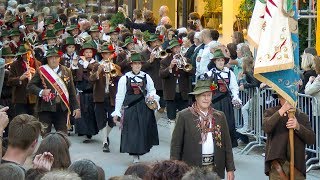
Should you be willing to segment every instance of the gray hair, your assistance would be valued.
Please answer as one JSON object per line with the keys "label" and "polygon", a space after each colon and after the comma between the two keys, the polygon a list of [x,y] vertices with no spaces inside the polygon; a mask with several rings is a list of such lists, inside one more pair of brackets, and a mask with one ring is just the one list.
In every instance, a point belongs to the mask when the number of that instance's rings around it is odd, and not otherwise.
{"label": "gray hair", "polygon": [[79,160],[72,163],[68,169],[68,170],[76,173],[80,176],[82,180],[87,180],[98,179],[98,169],[96,165],[91,160],[83,159],[81,160]]}
{"label": "gray hair", "polygon": [[193,168],[192,170],[187,172],[182,178],[181,180],[221,180],[221,179],[214,171],[206,169],[197,168]]}

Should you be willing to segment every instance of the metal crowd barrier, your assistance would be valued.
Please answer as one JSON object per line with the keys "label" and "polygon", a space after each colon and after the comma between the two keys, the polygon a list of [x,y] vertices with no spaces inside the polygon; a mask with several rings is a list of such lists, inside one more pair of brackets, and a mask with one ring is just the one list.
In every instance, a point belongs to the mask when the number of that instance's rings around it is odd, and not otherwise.
{"label": "metal crowd barrier", "polygon": [[[265,146],[265,142],[267,138],[266,133],[263,132],[262,127],[263,116],[264,110],[274,106],[278,105],[278,101],[272,97],[272,89],[264,89],[253,88],[244,91],[240,91],[240,97],[244,105],[249,101],[249,132],[244,134],[252,137],[256,140],[249,142],[246,147],[241,151],[241,154],[248,154],[252,150],[257,147],[261,147]],[[306,147],[306,151],[309,158],[306,163],[308,167],[307,172],[312,169],[320,167],[320,122],[319,124],[320,116],[320,111],[318,115],[318,108],[320,104],[318,103],[317,99],[311,96],[303,94],[298,94],[298,103],[297,108],[308,115],[312,127],[316,135],[316,141],[314,145],[308,146]],[[235,111],[236,127],[240,128],[243,124],[241,109]]]}

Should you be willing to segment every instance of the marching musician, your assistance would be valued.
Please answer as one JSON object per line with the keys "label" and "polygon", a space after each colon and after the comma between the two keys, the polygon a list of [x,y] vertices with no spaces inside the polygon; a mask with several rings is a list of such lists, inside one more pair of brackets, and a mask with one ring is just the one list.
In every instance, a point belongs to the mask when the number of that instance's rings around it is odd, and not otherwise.
{"label": "marching musician", "polygon": [[[14,61],[15,56],[12,52],[10,48],[11,47],[5,47],[3,48],[2,49],[1,56],[5,61],[5,66],[4,79],[2,89],[2,91],[0,95],[0,105],[4,106],[4,107],[8,106],[9,108],[6,112],[10,121],[14,116],[14,108],[12,102],[12,87],[7,84],[10,72],[10,67],[11,65]],[[6,129],[4,136],[5,138],[7,135],[7,131]]]}
{"label": "marching musician", "polygon": [[24,114],[34,115],[34,107],[36,102],[36,98],[34,95],[27,93],[26,89],[28,84],[38,68],[41,64],[40,62],[32,58],[28,58],[27,55],[28,51],[25,49],[24,45],[21,45],[17,54],[16,53],[17,59],[17,60],[12,63],[10,67],[10,72],[8,81],[8,85],[12,87],[12,102],[15,108],[15,115]]}
{"label": "marching musician", "polygon": [[63,36],[65,28],[62,24],[61,22],[57,22],[56,24],[55,22],[54,29],[54,33],[57,39],[56,45],[60,47],[62,45],[64,37]]}
{"label": "marching musician", "polygon": [[38,40],[38,36],[34,29],[35,27],[35,21],[30,17],[26,17],[26,19],[24,25],[26,26],[26,30],[25,31],[27,36],[32,42],[33,43],[37,42],[35,41]]}
{"label": "marching musician", "polygon": [[128,61],[130,57],[135,45],[133,40],[132,37],[133,36],[127,36],[125,39],[124,45],[122,46],[123,50],[117,56],[117,63],[121,68],[122,73],[124,74],[130,71],[131,69],[129,61]]}
{"label": "marching musician", "polygon": [[[120,153],[129,153],[129,155],[133,156],[133,163],[139,162],[140,156],[149,152],[153,145],[159,145],[158,131],[154,113],[154,110],[158,108],[158,104],[159,98],[156,93],[153,82],[150,76],[141,70],[142,64],[143,63],[142,56],[138,53],[133,53],[130,58],[131,66],[132,70],[120,78],[117,91],[115,105],[115,111],[112,113],[113,119],[116,123],[119,117],[123,117],[122,125],[120,149]],[[151,104],[156,106],[149,107],[146,103],[151,102]],[[124,106],[124,111],[122,115],[121,111],[122,106]]]}
{"label": "marching musician", "polygon": [[45,42],[47,43],[43,44],[43,47],[44,55],[46,55],[48,49],[50,49],[54,48],[59,49],[56,47],[57,39],[54,33],[54,30],[47,30],[44,37],[43,36],[43,40],[47,41]]}
{"label": "marching musician", "polygon": [[78,68],[78,64],[79,56],[78,57],[77,52],[79,49],[79,44],[76,44],[74,37],[70,36],[65,39],[65,42],[62,47],[62,52],[64,53],[61,59],[61,64],[67,67],[67,68],[76,69]]}
{"label": "marching musician", "polygon": [[120,28],[118,27],[111,27],[109,33],[107,33],[110,37],[110,42],[113,46],[115,50],[115,53],[118,55],[122,49],[123,48],[119,47],[118,42],[119,44],[119,36]]}
{"label": "marching musician", "polygon": [[97,127],[94,109],[93,96],[93,85],[89,80],[90,74],[93,69],[95,62],[97,62],[94,57],[97,51],[91,42],[88,42],[83,45],[81,50],[79,54],[81,58],[78,63],[79,68],[75,70],[75,83],[80,95],[80,106],[82,114],[82,118],[75,122],[75,133],[82,135],[86,135],[86,139],[82,143],[90,143],[92,136],[98,134],[99,131]]}
{"label": "marching musician", "polygon": [[[48,50],[48,51],[45,57],[47,58],[47,64],[41,66],[36,72],[36,73],[28,85],[28,91],[35,95],[39,96],[37,104],[37,110],[40,122],[44,123],[47,126],[43,135],[50,133],[52,125],[54,125],[56,131],[61,131],[67,134],[67,129],[70,124],[70,115],[74,116],[75,119],[80,118],[81,114],[78,103],[76,99],[76,93],[74,85],[71,71],[63,65],[59,65],[60,60],[60,56],[54,47]],[[71,115],[72,109],[73,111]]]}
{"label": "marching musician", "polygon": [[[100,30],[98,25],[92,25],[89,30],[89,33],[91,37],[92,41],[92,43],[95,49],[97,49],[97,52],[100,52],[101,41],[100,38]],[[100,55],[98,53],[95,55],[95,59],[98,61],[102,60],[101,59]]]}
{"label": "marching musician", "polygon": [[114,54],[114,49],[112,45],[105,42],[101,47],[101,54],[103,59],[99,62],[94,62],[94,68],[91,74],[89,79],[93,84],[93,98],[95,105],[95,113],[98,130],[102,130],[103,134],[103,152],[110,152],[109,146],[110,144],[109,135],[113,127],[116,125],[113,120],[111,114],[114,110],[115,102],[115,98],[117,89],[118,81],[122,74],[119,66],[113,63],[115,59]]}
{"label": "marching musician", "polygon": [[[160,52],[162,49],[160,48],[162,43],[162,36],[161,36],[157,34],[151,34],[149,39],[147,41],[148,48],[142,51],[141,54],[144,58],[146,61],[142,67],[143,71],[150,75],[150,76],[154,82],[154,83],[157,93],[160,97],[160,106],[161,106],[159,110],[160,113],[164,112],[165,104],[165,102],[163,102],[163,89],[162,80],[159,75],[160,65],[161,58],[165,58],[165,54],[163,57],[159,57],[161,56]],[[168,54],[163,51],[161,52],[166,54]]]}
{"label": "marching musician", "polygon": [[9,44],[10,47],[12,52],[14,53],[18,53],[17,52],[19,49],[21,42],[21,34],[19,30],[20,29],[15,28],[13,29],[11,29],[10,33],[9,31],[10,35],[9,36],[11,40]]}
{"label": "marching musician", "polygon": [[[167,103],[167,115],[169,119],[171,132],[172,132],[175,124],[176,114],[177,110],[182,110],[188,106],[188,94],[190,91],[190,83],[189,76],[192,76],[194,73],[194,69],[191,65],[189,60],[185,59],[181,54],[181,42],[174,38],[169,42],[169,47],[167,48],[167,52],[171,52],[171,55],[160,61],[160,69],[159,74],[162,79],[164,89],[163,90],[164,99]],[[186,64],[182,65],[182,60],[186,60]],[[177,59],[174,57],[178,56]]]}

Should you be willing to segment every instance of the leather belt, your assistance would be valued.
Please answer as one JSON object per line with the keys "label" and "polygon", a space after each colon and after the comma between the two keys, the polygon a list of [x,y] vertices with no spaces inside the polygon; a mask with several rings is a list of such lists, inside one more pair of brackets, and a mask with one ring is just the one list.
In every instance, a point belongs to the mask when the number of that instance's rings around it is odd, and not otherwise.
{"label": "leather belt", "polygon": [[280,164],[277,160],[273,160],[271,163],[272,165],[278,173],[281,179],[282,180],[286,180],[290,179],[288,177],[284,172],[281,165]]}

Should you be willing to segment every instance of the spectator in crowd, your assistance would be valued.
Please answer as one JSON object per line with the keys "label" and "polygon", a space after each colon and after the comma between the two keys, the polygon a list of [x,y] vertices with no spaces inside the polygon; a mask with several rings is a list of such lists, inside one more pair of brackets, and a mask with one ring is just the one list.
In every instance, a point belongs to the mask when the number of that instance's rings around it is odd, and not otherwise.
{"label": "spectator in crowd", "polygon": [[[243,91],[246,90],[252,90],[248,92],[254,92],[254,88],[258,87],[260,86],[260,82],[256,79],[254,78],[253,74],[253,70],[254,64],[253,57],[248,56],[243,58],[243,63],[242,65],[243,73],[242,73],[240,78],[246,80],[242,82],[244,83],[240,83],[239,90]],[[243,120],[243,126],[242,128],[237,130],[237,132],[241,133],[245,133],[249,130],[249,109],[252,109],[253,101],[253,97],[248,97],[250,98],[246,103],[241,109]],[[251,95],[254,93],[249,93],[247,94]]]}
{"label": "spectator in crowd", "polygon": [[90,17],[89,21],[91,26],[95,25],[99,25],[99,16],[95,14],[94,14]]}
{"label": "spectator in crowd", "polygon": [[172,23],[169,17],[167,16],[165,16],[161,18],[159,26],[160,25],[166,26],[167,25],[172,26]]}
{"label": "spectator in crowd", "polygon": [[215,170],[221,178],[225,178],[225,171],[227,171],[227,180],[234,180],[234,172],[235,168],[233,158],[231,141],[226,117],[224,113],[211,107],[213,90],[218,88],[212,84],[212,79],[205,75],[201,75],[196,84],[193,92],[189,94],[195,95],[196,100],[192,106],[181,111],[179,113],[176,125],[172,136],[170,154],[170,159],[181,160],[192,166],[203,166],[210,167],[215,166]]}
{"label": "spectator in crowd", "polygon": [[241,43],[245,43],[243,33],[242,33],[238,31],[234,31],[232,37],[232,43],[235,43],[237,45]]}
{"label": "spectator in crowd", "polygon": [[203,42],[202,35],[201,37],[201,32],[196,32],[194,36],[194,42],[195,46],[196,46],[194,51],[191,57],[191,62],[193,66],[196,70],[196,72],[194,76],[193,75],[194,79],[193,82],[195,82],[195,77],[201,74],[199,67],[200,65],[200,59],[201,59],[200,55],[201,55],[205,45]]}
{"label": "spectator in crowd", "polygon": [[200,20],[201,18],[199,14],[200,13],[195,12],[191,12],[189,15],[189,22],[191,26],[190,26],[191,28],[189,29],[192,29],[196,31],[201,31],[203,29],[203,25],[202,25]]}
{"label": "spectator in crowd", "polygon": [[7,126],[9,122],[9,120],[8,116],[6,112],[9,108],[7,107],[2,107],[1,105],[0,110],[0,138],[1,136],[0,141],[0,155],[2,158],[2,144],[3,146],[2,142],[3,138],[1,137],[3,137],[3,133]]}
{"label": "spectator in crowd", "polygon": [[294,129],[294,164],[295,168],[294,173],[295,179],[306,179],[306,175],[305,150],[306,145],[311,145],[315,143],[315,134],[312,129],[309,119],[308,115],[302,112],[297,108],[294,117],[288,117],[288,111],[295,108],[285,100],[283,97],[278,94],[280,105],[265,110],[263,117],[262,129],[267,135],[267,139],[265,151],[265,174],[271,179],[288,179],[290,166],[288,152],[290,152],[289,145],[289,129]]}
{"label": "spectator in crowd", "polygon": [[227,62],[227,67],[232,69],[233,71],[232,64],[231,66],[230,62],[235,62],[237,58],[237,45],[234,43],[230,43],[226,45],[228,46],[227,47],[230,53],[230,59],[228,63]]}
{"label": "spectator in crowd", "polygon": [[241,59],[244,57],[253,57],[250,49],[248,45],[244,43],[241,43],[237,45],[237,59],[235,60],[229,60],[229,63],[227,63],[232,65],[231,68],[233,69],[234,73],[236,76],[238,82],[242,80],[239,76],[240,75],[241,75],[243,70],[242,67],[243,60]]}
{"label": "spectator in crowd", "polygon": [[[169,7],[164,5],[162,5],[159,9],[159,13],[160,19],[165,18],[163,17],[168,17],[167,19],[168,20],[171,22],[170,18],[169,17],[168,18],[169,11]],[[161,23],[162,22],[159,22],[159,26]]]}
{"label": "spectator in crowd", "polygon": [[[305,90],[305,94],[310,95],[316,98],[318,103],[319,101],[320,103],[320,59],[317,55],[314,59],[314,64],[316,75],[317,76],[310,76],[309,79],[308,83],[306,85]],[[312,109],[313,107],[312,113],[313,111],[313,116],[320,116],[320,107],[319,105],[317,106],[313,104]]]}
{"label": "spectator in crowd", "polygon": [[0,165],[0,179],[13,180],[24,180],[25,178],[25,172],[23,168],[17,164],[13,163],[5,163]]}
{"label": "spectator in crowd", "polygon": [[69,152],[69,148],[71,144],[69,140],[66,135],[62,132],[54,132],[46,135],[41,142],[36,154],[42,154],[45,152],[49,152],[53,155],[54,159],[53,166],[52,164],[52,169],[54,169],[61,170],[66,169],[70,166],[71,162],[70,154]]}
{"label": "spectator in crowd", "polygon": [[175,160],[167,160],[159,162],[158,162],[154,164],[152,168],[148,173],[145,179],[152,180],[176,180],[181,179],[184,175],[184,174],[190,170],[190,167],[185,163],[181,161]]}
{"label": "spectator in crowd", "polygon": [[49,172],[48,170],[44,169],[40,168],[42,169],[36,168],[32,168],[30,169],[26,172],[25,179],[26,180],[39,180],[43,177],[45,173]]}
{"label": "spectator in crowd", "polygon": [[135,164],[134,164],[128,167],[124,174],[125,175],[133,175],[138,177],[142,179],[144,179],[145,178],[147,173],[151,170],[151,167],[149,165],[141,163],[137,163]]}
{"label": "spectator in crowd", "polygon": [[144,22],[142,23],[136,23],[132,22],[129,18],[126,18],[126,24],[125,22],[126,27],[130,28],[137,29],[141,30],[142,32],[147,31],[149,31],[149,33],[155,33],[157,25],[155,23],[155,18],[152,11],[148,10],[146,10],[143,15],[144,19]]}
{"label": "spectator in crowd", "polygon": [[221,180],[221,179],[215,172],[208,168],[202,168],[196,167],[186,173],[181,180]]}
{"label": "spectator in crowd", "polygon": [[205,29],[201,31],[201,35],[203,40],[203,42],[205,45],[203,50],[200,56],[201,57],[199,61],[199,69],[198,67],[197,72],[199,72],[199,74],[202,74],[208,71],[208,67],[207,67],[212,57],[210,57],[210,43],[213,43],[213,40],[211,35],[211,31],[209,29]]}
{"label": "spectator in crowd", "polygon": [[133,12],[133,19],[134,23],[143,23],[144,21],[143,17],[143,13],[142,10],[138,9],[135,9]]}
{"label": "spectator in crowd", "polygon": [[301,69],[303,70],[302,87],[301,85],[299,92],[304,94],[306,85],[308,82],[310,77],[312,76],[316,77],[317,75],[315,69],[315,57],[317,56],[317,52],[316,52],[315,48],[306,48],[301,56]]}
{"label": "spectator in crowd", "polygon": [[22,167],[26,160],[34,151],[38,143],[38,139],[43,128],[41,123],[33,116],[25,114],[22,114],[15,117],[11,122],[9,126],[8,142],[9,144],[6,153],[2,159],[0,163],[13,163],[18,165]]}
{"label": "spectator in crowd", "polygon": [[97,166],[98,174],[98,180],[105,180],[105,173],[103,169],[104,168],[102,168],[99,166]]}
{"label": "spectator in crowd", "polygon": [[90,161],[92,160],[82,159],[84,160],[79,160],[72,163],[68,169],[69,171],[77,173],[82,180],[91,180],[98,179],[98,169],[94,162]]}
{"label": "spectator in crowd", "polygon": [[62,170],[58,171],[51,171],[45,174],[40,180],[82,180],[77,173],[67,171],[63,171]]}

